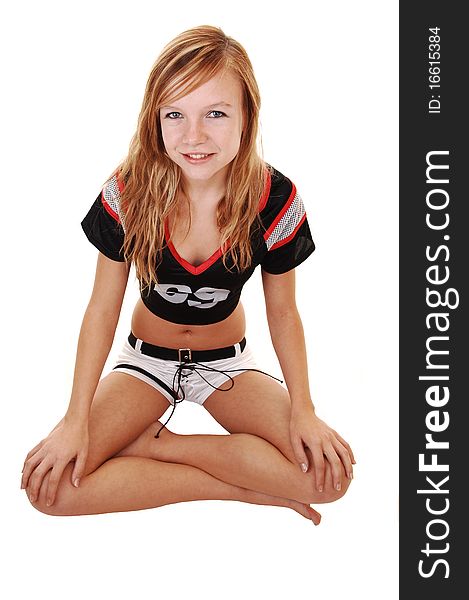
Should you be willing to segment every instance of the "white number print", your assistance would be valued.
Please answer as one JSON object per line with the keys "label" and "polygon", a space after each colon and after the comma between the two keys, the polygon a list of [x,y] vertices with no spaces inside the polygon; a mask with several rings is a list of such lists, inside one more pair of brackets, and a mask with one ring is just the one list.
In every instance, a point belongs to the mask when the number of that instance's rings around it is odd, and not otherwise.
{"label": "white number print", "polygon": [[203,287],[193,292],[189,286],[182,284],[155,284],[154,289],[167,301],[177,304],[185,302],[190,306],[204,309],[213,307],[219,302],[224,300],[228,297],[230,290],[224,289],[220,289],[209,287]]}

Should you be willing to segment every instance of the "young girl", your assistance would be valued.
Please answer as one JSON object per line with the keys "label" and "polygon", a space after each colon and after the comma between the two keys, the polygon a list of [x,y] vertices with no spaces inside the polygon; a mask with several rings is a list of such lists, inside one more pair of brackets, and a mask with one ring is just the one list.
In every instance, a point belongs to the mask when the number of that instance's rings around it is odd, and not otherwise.
{"label": "young girl", "polygon": [[[86,235],[99,251],[94,287],[80,330],[71,400],[63,420],[26,456],[21,483],[34,507],[50,515],[76,515],[145,509],[178,502],[206,499],[223,499],[290,507],[318,524],[321,517],[309,504],[334,501],[344,495],[352,478],[353,452],[346,441],[317,416],[310,396],[303,328],[295,303],[295,270],[315,249],[302,200],[291,180],[259,158],[257,147],[260,96],[249,58],[241,45],[217,28],[206,25],[183,32],[164,48],[149,76],[137,128],[127,156],[109,178],[81,224]],[[259,369],[244,338],[245,320],[240,298],[242,286],[260,264],[269,328],[287,388]],[[159,420],[171,403],[173,411],[183,399],[201,404],[231,435],[176,435]],[[133,313],[130,334],[111,373],[99,380],[113,341],[131,264],[135,266],[142,293]]]}

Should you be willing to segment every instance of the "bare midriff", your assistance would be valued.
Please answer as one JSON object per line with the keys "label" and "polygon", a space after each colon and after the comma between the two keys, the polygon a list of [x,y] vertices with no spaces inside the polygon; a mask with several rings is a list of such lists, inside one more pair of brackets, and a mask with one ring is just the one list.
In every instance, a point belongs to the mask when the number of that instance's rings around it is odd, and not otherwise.
{"label": "bare midriff", "polygon": [[195,350],[203,350],[223,347],[235,344],[243,338],[245,333],[245,318],[243,306],[239,303],[234,311],[224,320],[216,323],[205,325],[192,325],[172,323],[153,314],[144,304],[140,298],[133,312],[131,326],[133,334],[138,338],[151,344],[171,348],[189,348]]}

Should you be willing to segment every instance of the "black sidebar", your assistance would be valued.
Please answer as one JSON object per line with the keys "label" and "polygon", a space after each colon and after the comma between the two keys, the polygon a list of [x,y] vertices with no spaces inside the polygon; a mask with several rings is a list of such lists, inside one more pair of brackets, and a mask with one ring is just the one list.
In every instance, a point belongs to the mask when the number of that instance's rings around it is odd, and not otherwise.
{"label": "black sidebar", "polygon": [[465,378],[469,379],[468,324],[469,231],[468,204],[469,155],[467,149],[469,133],[467,114],[469,24],[463,16],[464,2],[400,2],[400,366],[400,598],[412,598],[453,600],[468,596],[469,567],[465,565],[469,478],[469,424],[466,416],[469,393]]}

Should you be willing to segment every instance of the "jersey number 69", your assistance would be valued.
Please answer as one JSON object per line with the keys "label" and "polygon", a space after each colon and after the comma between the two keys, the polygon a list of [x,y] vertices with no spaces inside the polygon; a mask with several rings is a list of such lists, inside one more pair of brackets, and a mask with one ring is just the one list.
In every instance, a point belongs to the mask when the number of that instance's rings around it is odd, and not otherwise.
{"label": "jersey number 69", "polygon": [[188,306],[200,308],[210,308],[214,306],[219,302],[225,300],[229,294],[229,290],[225,289],[220,289],[209,287],[203,287],[193,292],[189,286],[182,284],[155,284],[154,289],[167,301],[178,304],[187,301]]}

